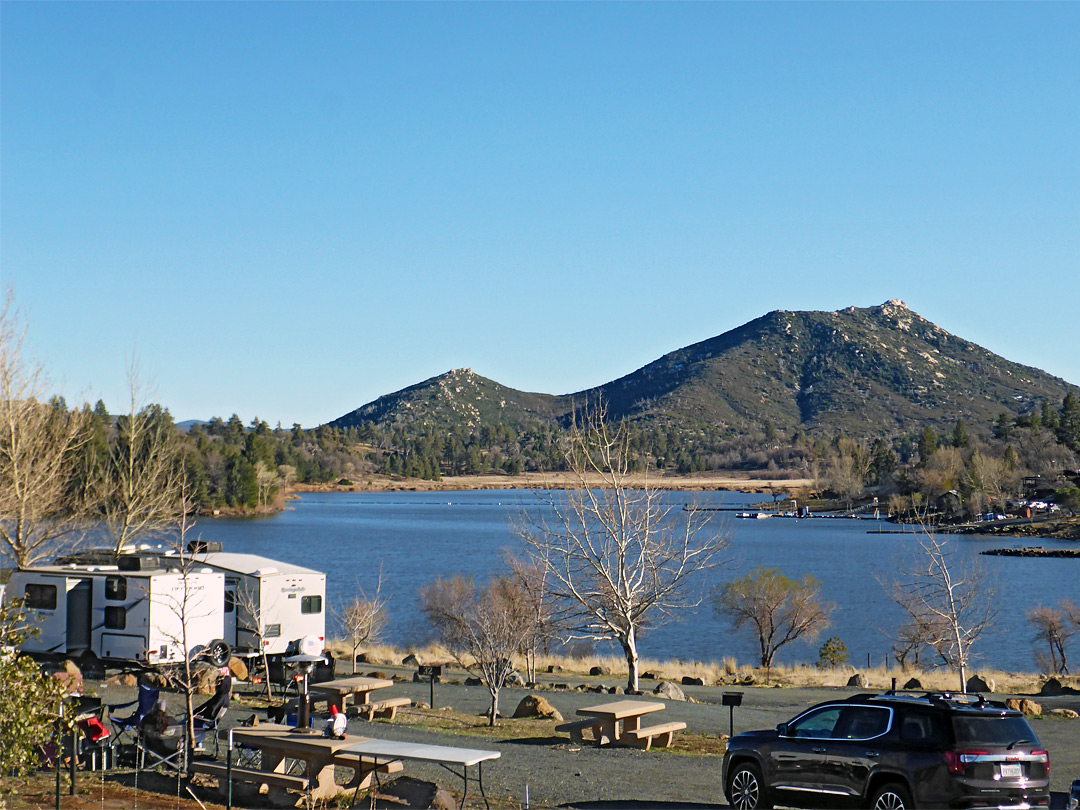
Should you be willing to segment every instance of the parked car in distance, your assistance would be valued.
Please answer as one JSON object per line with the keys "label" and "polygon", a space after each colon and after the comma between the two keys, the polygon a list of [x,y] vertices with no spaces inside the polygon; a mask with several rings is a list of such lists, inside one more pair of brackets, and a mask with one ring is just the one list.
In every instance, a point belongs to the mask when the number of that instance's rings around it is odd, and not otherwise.
{"label": "parked car in distance", "polygon": [[737,810],[754,810],[779,804],[794,807],[816,807],[827,803],[879,810],[907,810],[920,807],[979,808],[1049,808],[1049,756],[1022,714],[978,695],[888,693],[864,694],[816,705],[773,730],[749,732],[732,737],[722,763],[722,784],[729,803]]}
{"label": "parked car in distance", "polygon": [[1078,810],[1080,807],[1080,779],[1077,779],[1072,783],[1070,795],[1067,802],[1067,810]]}

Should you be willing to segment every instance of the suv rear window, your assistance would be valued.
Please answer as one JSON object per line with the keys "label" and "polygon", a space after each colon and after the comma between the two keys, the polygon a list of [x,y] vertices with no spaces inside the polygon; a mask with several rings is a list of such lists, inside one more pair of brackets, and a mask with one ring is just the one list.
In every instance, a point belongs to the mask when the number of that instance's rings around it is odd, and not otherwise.
{"label": "suv rear window", "polygon": [[1037,738],[1025,719],[1019,716],[976,716],[954,715],[953,720],[954,733],[958,744],[997,745],[1006,745],[1021,740],[1037,742]]}

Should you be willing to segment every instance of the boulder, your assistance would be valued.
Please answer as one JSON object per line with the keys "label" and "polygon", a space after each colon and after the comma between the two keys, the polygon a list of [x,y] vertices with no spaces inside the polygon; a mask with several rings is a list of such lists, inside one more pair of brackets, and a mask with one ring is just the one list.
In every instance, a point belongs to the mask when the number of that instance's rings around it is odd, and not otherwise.
{"label": "boulder", "polygon": [[524,697],[519,703],[512,716],[516,718],[529,717],[538,717],[552,719],[560,722],[564,719],[559,712],[542,696],[531,694]]}
{"label": "boulder", "polygon": [[570,687],[568,683],[562,682],[556,682],[552,684],[552,689],[555,691],[569,691]]}
{"label": "boulder", "polygon": [[966,684],[966,691],[970,693],[993,693],[995,690],[996,682],[991,678],[986,677],[976,674],[969,678]]}
{"label": "boulder", "polygon": [[139,681],[140,685],[145,685],[149,687],[161,689],[169,687],[169,681],[167,677],[161,673],[156,671],[149,671],[142,673],[139,677]]}
{"label": "boulder", "polygon": [[682,685],[693,686],[703,686],[704,682],[702,678],[690,676],[684,676],[681,681]]}
{"label": "boulder", "polygon": [[1006,706],[1011,709],[1018,711],[1028,716],[1041,716],[1043,712],[1042,706],[1036,702],[1025,698],[1021,699],[1011,698],[1006,700]]}
{"label": "boulder", "polygon": [[1052,709],[1048,712],[1050,715],[1064,719],[1075,719],[1080,718],[1080,713],[1072,709],[1060,708],[1058,709]]}
{"label": "boulder", "polygon": [[425,810],[456,810],[458,804],[446,790],[440,789],[436,784],[409,777],[403,776],[379,790],[379,798],[395,803],[400,803],[404,807]]}
{"label": "boulder", "polygon": [[367,652],[356,654],[355,659],[354,659],[356,663],[374,663]]}
{"label": "boulder", "polygon": [[621,695],[625,694],[625,689],[621,686],[613,686],[609,691],[610,694],[617,695]]}
{"label": "boulder", "polygon": [[138,685],[138,679],[134,674],[128,673],[122,673],[109,678],[106,683],[112,686],[135,687]]}
{"label": "boulder", "polygon": [[686,697],[680,687],[670,681],[666,681],[659,684],[652,692],[659,697],[670,700],[681,701],[686,701]]}
{"label": "boulder", "polygon": [[401,664],[403,666],[419,666],[422,662],[416,654],[412,653],[402,659]]}
{"label": "boulder", "polygon": [[589,673],[590,676],[602,676],[606,674],[602,667],[596,666],[590,668]]}
{"label": "boulder", "polygon": [[1044,696],[1058,696],[1065,693],[1064,687],[1059,679],[1051,677],[1041,686],[1039,695]]}
{"label": "boulder", "polygon": [[912,677],[901,687],[905,690],[923,690],[924,688],[921,682],[918,678]]}
{"label": "boulder", "polygon": [[216,668],[202,667],[196,671],[193,677],[193,685],[196,693],[202,695],[212,695],[215,693],[218,679],[220,675],[220,671]]}
{"label": "boulder", "polygon": [[640,677],[640,679],[659,680],[659,676],[655,673],[650,671],[650,672],[643,673]]}
{"label": "boulder", "polygon": [[557,673],[561,673],[564,669],[558,665],[549,665],[547,668],[547,672],[551,674]]}
{"label": "boulder", "polygon": [[608,694],[608,687],[602,684],[598,684],[591,687],[589,691],[599,694]]}
{"label": "boulder", "polygon": [[515,670],[508,674],[505,680],[505,685],[509,686],[522,688],[526,686],[525,680],[521,674]]}
{"label": "boulder", "polygon": [[70,668],[66,666],[61,670],[54,673],[52,677],[62,684],[68,693],[76,695],[82,694],[84,690],[83,677],[77,666],[69,661],[64,664],[71,664]]}
{"label": "boulder", "polygon": [[367,677],[375,678],[385,680],[390,680],[389,676],[385,673],[381,671],[368,672]]}
{"label": "boulder", "polygon": [[857,672],[851,676],[847,682],[847,687],[863,689],[867,688],[867,684],[865,676],[861,673]]}
{"label": "boulder", "polygon": [[241,659],[234,656],[228,661],[228,667],[234,679],[240,681],[246,681],[249,675],[248,668],[245,662]]}
{"label": "boulder", "polygon": [[467,686],[478,686],[482,685],[482,681],[479,677],[470,676],[465,678],[464,684]]}

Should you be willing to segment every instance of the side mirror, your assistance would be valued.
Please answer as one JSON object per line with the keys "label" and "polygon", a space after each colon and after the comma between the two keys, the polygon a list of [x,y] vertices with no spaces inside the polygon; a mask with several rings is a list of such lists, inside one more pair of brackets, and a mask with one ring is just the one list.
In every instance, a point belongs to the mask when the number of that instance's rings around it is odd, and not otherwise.
{"label": "side mirror", "polygon": [[776,730],[779,736],[784,737],[788,736],[788,723],[781,723],[776,726]]}

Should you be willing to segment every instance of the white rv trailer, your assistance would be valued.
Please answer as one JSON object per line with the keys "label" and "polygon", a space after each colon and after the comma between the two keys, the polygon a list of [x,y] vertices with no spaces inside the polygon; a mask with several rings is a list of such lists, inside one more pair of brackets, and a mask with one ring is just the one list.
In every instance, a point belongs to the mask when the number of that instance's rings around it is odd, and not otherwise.
{"label": "white rv trailer", "polygon": [[78,657],[90,654],[104,660],[133,661],[149,666],[182,662],[187,656],[214,651],[212,657],[216,662],[229,653],[224,644],[224,620],[221,608],[225,598],[225,576],[202,566],[186,575],[174,568],[142,565],[140,560],[121,560],[121,565],[68,565],[37,566],[12,573],[4,598],[23,600],[26,617],[40,632],[24,641],[20,648],[33,654]]}
{"label": "white rv trailer", "polygon": [[218,551],[215,543],[208,551],[195,551],[194,558],[198,564],[223,573],[225,578],[225,640],[234,648],[262,651],[270,658],[283,656],[302,639],[314,637],[324,646],[326,629],[325,612],[326,575],[322,572],[256,555]]}

